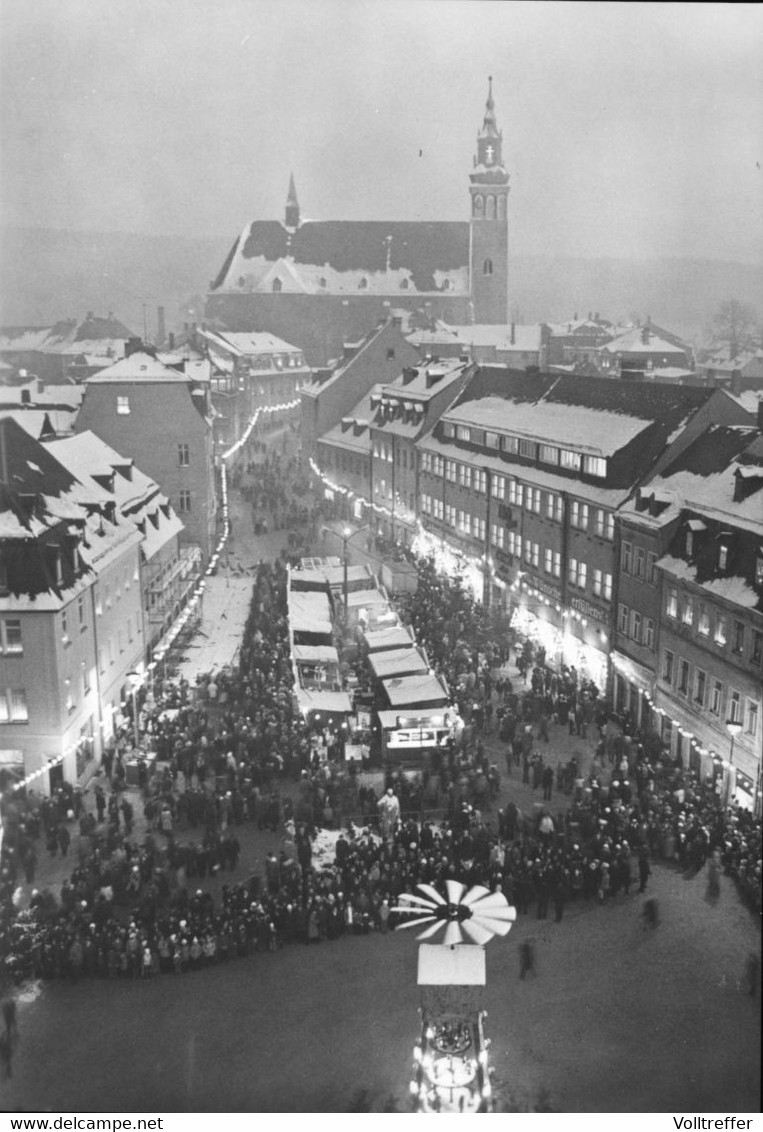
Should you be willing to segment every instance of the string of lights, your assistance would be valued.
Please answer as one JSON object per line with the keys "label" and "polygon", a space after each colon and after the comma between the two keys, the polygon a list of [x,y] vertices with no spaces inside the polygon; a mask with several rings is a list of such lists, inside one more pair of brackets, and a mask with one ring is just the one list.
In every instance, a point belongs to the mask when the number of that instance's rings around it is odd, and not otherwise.
{"label": "string of lights", "polygon": [[[143,673],[135,673],[134,698],[148,681],[152,681],[154,672],[158,664],[162,662],[173,643],[194,614],[203,596],[207,583],[206,579],[214,572],[229,538],[231,529],[229,507],[227,462],[232,459],[248,440],[262,415],[290,410],[299,406],[299,399],[287,403],[258,408],[250,419],[244,432],[237,442],[220,454],[222,525],[219,539],[205,570],[199,579],[186,606],[152,654],[152,659]],[[25,788],[76,752],[81,743],[81,739],[76,743],[69,744],[58,756],[49,758],[43,766],[31,772],[12,786],[12,793]],[[103,736],[109,733],[114,719],[110,716],[100,721],[99,726]],[[120,712],[124,715],[129,705],[129,699],[120,702]]]}

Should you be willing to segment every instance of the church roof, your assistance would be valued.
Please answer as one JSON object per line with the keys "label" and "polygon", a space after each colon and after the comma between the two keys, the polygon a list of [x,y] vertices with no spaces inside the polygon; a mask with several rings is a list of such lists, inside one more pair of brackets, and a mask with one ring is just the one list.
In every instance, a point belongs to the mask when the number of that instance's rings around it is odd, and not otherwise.
{"label": "church roof", "polygon": [[[319,291],[322,276],[328,293],[334,288],[337,274],[356,273],[388,277],[391,290],[398,291],[406,278],[414,292],[440,292],[447,289],[443,275],[469,269],[469,226],[468,222],[307,221],[292,233],[278,221],[255,221],[245,231],[233,247],[211,289],[237,288],[239,277],[254,276],[255,285],[273,263],[283,260],[292,265],[302,280],[312,284],[311,290]],[[467,281],[454,280],[459,292]]]}

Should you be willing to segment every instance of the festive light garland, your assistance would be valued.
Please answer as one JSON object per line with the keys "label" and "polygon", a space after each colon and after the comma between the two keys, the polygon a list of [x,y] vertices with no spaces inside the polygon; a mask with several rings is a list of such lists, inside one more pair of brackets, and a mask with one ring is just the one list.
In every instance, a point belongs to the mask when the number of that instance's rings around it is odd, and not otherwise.
{"label": "festive light garland", "polygon": [[[249,439],[261,415],[289,410],[300,406],[300,399],[282,404],[257,408],[240,439],[221,454],[221,491],[223,518],[222,532],[214,552],[203,574],[195,586],[191,597],[183,612],[174,623],[159,648],[152,653],[152,659],[136,683],[131,697],[137,705],[137,694],[149,679],[153,680],[153,671],[164,658],[177,637],[186,625],[199,603],[206,587],[206,578],[214,572],[230,534],[230,524],[226,462],[238,452]],[[48,759],[44,765],[27,775],[20,781],[13,784],[11,791],[15,792],[25,788],[76,752],[82,740],[66,748],[61,754]],[[105,720],[100,720],[99,727],[105,736],[108,725]],[[120,701],[121,715],[129,705],[129,699]],[[94,741],[95,736],[89,738]]]}

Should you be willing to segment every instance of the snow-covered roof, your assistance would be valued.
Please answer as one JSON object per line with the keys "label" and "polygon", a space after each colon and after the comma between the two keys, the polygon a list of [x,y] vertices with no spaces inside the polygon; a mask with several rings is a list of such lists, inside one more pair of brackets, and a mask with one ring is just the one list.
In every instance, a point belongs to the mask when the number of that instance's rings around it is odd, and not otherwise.
{"label": "snow-covered roof", "polygon": [[407,626],[397,625],[388,628],[372,629],[367,629],[363,631],[362,635],[370,653],[374,653],[409,646],[415,644],[415,638],[412,632]]}
{"label": "snow-covered roof", "polygon": [[309,663],[333,663],[338,664],[339,660],[338,652],[333,646],[319,645],[308,645],[294,644],[292,650],[294,660],[298,662]]}
{"label": "snow-covered roof", "polygon": [[290,591],[288,596],[289,618],[291,630],[295,632],[304,632],[316,634],[331,634],[332,628],[329,601],[327,594],[316,592],[302,592]]}
{"label": "snow-covered roof", "polygon": [[299,686],[297,686],[296,693],[300,709],[305,713],[348,714],[352,711],[352,703],[349,695],[345,692],[321,691],[309,691]]}
{"label": "snow-covered roof", "polygon": [[492,347],[501,352],[526,352],[539,350],[542,343],[542,324],[523,325],[519,324],[510,325],[470,324],[468,325],[453,325],[452,329],[460,342],[473,348]]}
{"label": "snow-covered roof", "polygon": [[268,332],[210,331],[200,331],[203,336],[227,348],[237,356],[243,357],[260,354],[283,353],[302,354],[301,348],[289,343],[282,339]]}
{"label": "snow-covered roof", "polygon": [[601,347],[601,353],[611,354],[624,353],[649,355],[653,354],[678,353],[686,353],[682,348],[644,327],[634,327],[610,341]]}
{"label": "snow-covered roof", "polygon": [[691,582],[716,597],[741,607],[756,608],[760,600],[759,594],[742,577],[735,575],[699,581],[695,567],[683,560],[668,554],[657,560],[657,566],[676,578]]}
{"label": "snow-covered roof", "polygon": [[121,384],[132,382],[158,381],[188,384],[191,379],[186,375],[165,365],[155,357],[142,351],[138,351],[95,374],[85,379],[84,385],[112,383]]}
{"label": "snow-covered roof", "polygon": [[386,679],[394,676],[423,674],[429,672],[429,666],[418,648],[403,648],[379,652],[369,655],[369,664],[375,676],[379,679]]}
{"label": "snow-covered roof", "polygon": [[463,402],[443,416],[443,420],[506,432],[512,435],[537,439],[544,443],[605,457],[613,455],[630,443],[653,422],[649,420],[587,406],[558,403],[541,400],[535,403],[490,396],[474,401]]}

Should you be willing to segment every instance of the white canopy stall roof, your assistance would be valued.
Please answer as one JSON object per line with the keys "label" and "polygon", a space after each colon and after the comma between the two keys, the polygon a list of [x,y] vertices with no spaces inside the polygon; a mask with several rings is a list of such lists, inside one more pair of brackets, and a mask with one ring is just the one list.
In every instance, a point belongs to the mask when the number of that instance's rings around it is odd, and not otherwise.
{"label": "white canopy stall roof", "polygon": [[438,676],[428,674],[416,675],[382,681],[391,706],[396,707],[431,703],[437,705],[446,705],[449,698],[448,693]]}
{"label": "white canopy stall roof", "polygon": [[[447,726],[447,718],[445,714],[445,707],[441,707],[417,709],[416,719],[424,721],[422,727],[434,727],[441,728]],[[382,710],[377,712],[380,725],[383,730],[393,730],[401,726],[400,721],[405,718],[403,711],[399,708],[392,710]],[[412,726],[409,721],[408,728]]]}
{"label": "white canopy stall roof", "polygon": [[363,637],[370,653],[374,653],[394,649],[411,647],[415,645],[415,638],[412,632],[408,627],[401,625],[395,625],[387,628],[369,629],[363,631]]}
{"label": "white canopy stall roof", "polygon": [[333,646],[317,645],[309,645],[295,644],[293,647],[293,657],[296,662],[331,663],[338,664],[339,658],[337,650]]}
{"label": "white canopy stall roof", "polygon": [[375,589],[366,589],[348,593],[348,609],[354,609],[367,608],[371,606],[379,606],[388,604],[388,600],[385,594],[381,590]]}
{"label": "white canopy stall roof", "polygon": [[486,953],[484,948],[476,945],[460,945],[453,947],[423,943],[419,947],[417,982],[419,986],[484,986],[486,982]]}
{"label": "white canopy stall roof", "polygon": [[427,673],[429,669],[427,662],[418,648],[391,650],[370,655],[369,660],[370,667],[377,678],[383,679],[395,676],[414,675]]}
{"label": "white canopy stall roof", "polygon": [[300,709],[304,712],[324,713],[329,715],[336,714],[349,714],[352,710],[352,703],[349,695],[344,692],[322,691],[308,691],[298,686],[296,692]]}
{"label": "white canopy stall roof", "polygon": [[324,593],[302,592],[290,591],[288,600],[289,606],[289,621],[292,632],[304,632],[316,634],[332,634],[332,626],[328,596]]}

